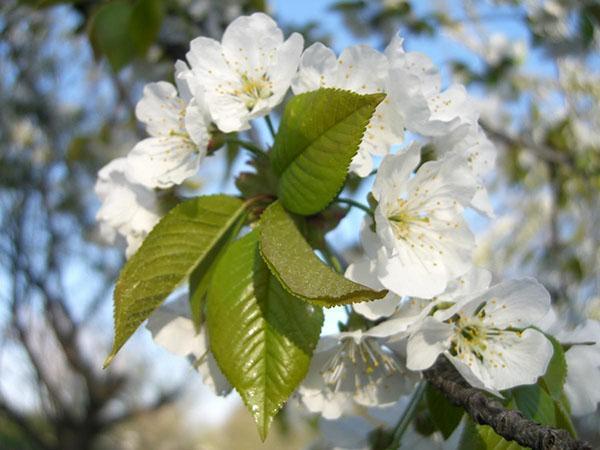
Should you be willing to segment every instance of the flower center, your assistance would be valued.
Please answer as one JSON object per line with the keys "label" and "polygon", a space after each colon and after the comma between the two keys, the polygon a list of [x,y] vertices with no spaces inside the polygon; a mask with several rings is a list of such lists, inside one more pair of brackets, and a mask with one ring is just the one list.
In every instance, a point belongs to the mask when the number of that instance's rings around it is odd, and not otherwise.
{"label": "flower center", "polygon": [[429,218],[425,215],[420,215],[411,213],[404,208],[406,201],[401,199],[399,201],[399,208],[391,215],[387,217],[390,222],[395,236],[399,239],[407,239],[412,225],[416,223],[429,223]]}
{"label": "flower center", "polygon": [[340,349],[323,365],[322,374],[326,384],[333,390],[355,391],[397,373],[402,373],[403,370],[394,353],[386,347],[379,344],[374,338],[362,338],[358,344],[352,337],[342,338]]}
{"label": "flower center", "polygon": [[272,84],[268,76],[265,74],[255,78],[250,77],[245,73],[241,75],[242,85],[241,83],[241,88],[236,94],[242,98],[248,110],[252,110],[259,100],[268,98],[273,95],[272,88]]}
{"label": "flower center", "polygon": [[[468,317],[461,315],[451,320],[455,327],[455,332],[450,344],[449,351],[451,355],[456,357],[464,362],[469,366],[475,363],[475,359],[482,363],[496,367],[507,367],[502,352],[494,351],[490,348],[490,344],[494,349],[504,338],[504,334],[509,331],[487,326],[482,322],[485,316],[485,304],[476,311],[474,316]],[[514,333],[518,336],[520,332]]]}

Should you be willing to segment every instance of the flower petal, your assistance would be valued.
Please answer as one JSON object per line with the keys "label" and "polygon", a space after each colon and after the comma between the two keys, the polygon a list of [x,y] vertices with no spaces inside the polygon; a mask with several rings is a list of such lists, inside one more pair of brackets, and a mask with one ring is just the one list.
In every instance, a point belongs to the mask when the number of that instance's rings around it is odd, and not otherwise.
{"label": "flower petal", "polygon": [[151,138],[140,141],[130,152],[127,158],[130,169],[137,179],[145,186],[152,188],[166,188],[180,184],[187,178],[194,175],[198,169],[201,157],[198,147],[188,137],[174,136],[169,137]]}
{"label": "flower petal", "polygon": [[428,317],[423,320],[418,328],[409,336],[407,347],[407,366],[410,370],[421,371],[431,367],[435,362],[439,355],[447,349],[449,344],[449,339],[452,335],[453,329],[451,325],[440,322],[430,317]]}

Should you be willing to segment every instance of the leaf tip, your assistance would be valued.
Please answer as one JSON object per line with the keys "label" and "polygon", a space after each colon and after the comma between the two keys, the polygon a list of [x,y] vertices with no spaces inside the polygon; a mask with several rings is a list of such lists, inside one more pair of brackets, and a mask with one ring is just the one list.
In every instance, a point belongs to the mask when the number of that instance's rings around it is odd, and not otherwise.
{"label": "leaf tip", "polygon": [[112,353],[107,356],[103,364],[102,368],[105,369],[111,364],[113,360],[116,355],[117,354],[113,351]]}
{"label": "leaf tip", "polygon": [[367,96],[371,99],[372,99],[373,104],[378,105],[382,102],[383,102],[386,97],[386,94],[384,93],[373,93],[375,94],[370,94]]}
{"label": "leaf tip", "polygon": [[262,420],[260,420],[261,418],[257,416],[255,416],[255,418],[261,442],[264,443],[267,439],[270,428],[270,426],[272,422],[272,417],[266,417]]}

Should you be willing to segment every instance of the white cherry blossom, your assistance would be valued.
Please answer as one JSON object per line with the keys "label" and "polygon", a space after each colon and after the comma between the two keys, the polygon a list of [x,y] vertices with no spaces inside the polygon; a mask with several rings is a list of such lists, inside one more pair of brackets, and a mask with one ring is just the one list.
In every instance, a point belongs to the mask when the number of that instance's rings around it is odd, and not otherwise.
{"label": "white cherry blossom", "polygon": [[[371,229],[368,218],[360,238],[367,256],[372,262],[369,268],[381,285],[398,295],[405,295],[424,298],[430,298],[444,291],[449,281],[466,273],[472,267],[472,253],[474,246],[474,238],[463,217],[463,210],[470,202],[475,192],[475,181],[463,158],[457,156],[439,161],[425,162],[412,178],[411,173],[418,167],[420,156],[420,146],[414,142],[408,149],[396,155],[389,155],[384,158],[379,169],[372,192],[378,203],[375,213],[375,233]],[[348,272],[350,276],[357,270],[351,267]]]}
{"label": "white cherry blossom", "polygon": [[143,96],[136,106],[136,117],[146,125],[146,129],[150,137],[139,142],[128,155],[130,170],[141,183],[151,188],[166,188],[180,184],[186,179],[196,174],[201,161],[205,157],[209,141],[209,131],[210,117],[203,103],[202,91],[197,87],[189,86],[185,72],[187,68],[183,62],[178,62],[176,77],[178,88],[167,82],[151,83],[145,86]]}
{"label": "white cherry blossom", "polygon": [[439,355],[444,354],[471,385],[495,392],[520,385],[536,383],[538,377],[544,374],[553,353],[552,344],[540,331],[528,327],[542,319],[550,307],[550,296],[543,286],[532,279],[523,279],[502,282],[479,294],[465,296],[459,303],[447,309],[441,310],[421,321],[411,332],[407,347],[407,367],[413,370],[424,370],[433,365]]}
{"label": "white cherry blossom", "polygon": [[[392,301],[385,298],[381,300],[360,303],[353,305],[353,309],[360,314],[371,320],[376,320],[387,316],[387,319],[379,324],[377,330],[387,336],[396,335],[404,335],[409,329],[427,316],[434,307],[442,304],[446,307],[459,301],[466,295],[481,292],[488,288],[492,277],[489,271],[481,268],[473,267],[464,275],[449,282],[446,291],[430,299],[426,299],[414,297],[395,297],[395,303],[391,305]],[[369,283],[362,283],[370,287]]]}
{"label": "white cherry blossom", "polygon": [[595,412],[600,402],[600,383],[589,383],[589,379],[597,379],[600,375],[600,323],[595,320],[588,319],[574,327],[569,327],[563,317],[558,315],[555,309],[551,309],[540,324],[540,328],[556,337],[559,342],[570,345],[565,354],[567,365],[567,375],[564,387],[564,391],[569,401],[571,414],[575,416],[582,416]]}
{"label": "white cherry blossom", "polygon": [[161,202],[155,192],[132,180],[132,176],[129,172],[126,158],[118,158],[113,160],[99,171],[95,187],[95,191],[101,202],[101,206],[96,217],[100,224],[100,232],[104,238],[113,243],[118,235],[125,239],[127,244],[127,257],[131,256],[139,247],[142,241],[162,216]]}
{"label": "white cherry blossom", "polygon": [[[292,85],[293,93],[298,94],[322,88],[337,88],[351,91],[361,94],[385,93],[387,89],[388,65],[388,57],[367,45],[358,45],[346,48],[338,58],[332,50],[321,43],[317,42],[305,50],[302,56],[298,73]],[[371,173],[373,166],[372,155],[382,156],[388,153],[391,146],[402,141],[404,133],[404,124],[403,117],[393,108],[388,100],[384,100],[376,109],[368,125],[356,156],[353,160],[350,169],[363,178]],[[389,53],[398,42],[397,37],[390,45]]]}
{"label": "white cherry blossom", "polygon": [[220,370],[212,353],[209,349],[208,338],[205,327],[196,330],[191,318],[190,309],[187,295],[179,295],[176,299],[161,306],[151,315],[146,326],[156,343],[173,354],[187,358],[201,375],[204,383],[208,386],[218,395],[226,395],[231,391],[232,387]]}
{"label": "white cherry blossom", "polygon": [[494,168],[496,156],[496,149],[494,145],[488,138],[477,122],[473,123],[462,123],[447,134],[433,139],[432,143],[441,155],[443,157],[450,157],[456,155],[461,155],[467,159],[468,166],[477,180],[477,190],[471,202],[471,206],[482,213],[490,217],[494,217],[493,209],[485,186],[484,179]]}
{"label": "white cherry blossom", "polygon": [[474,123],[478,117],[476,108],[469,98],[464,86],[455,83],[441,92],[441,79],[438,69],[427,56],[416,52],[409,52],[405,53],[398,47],[393,53],[390,63],[388,82],[388,99],[392,108],[400,112],[404,119],[404,126],[408,129],[426,136],[443,136],[462,123]]}
{"label": "white cherry blossom", "polygon": [[242,16],[233,21],[226,29],[221,42],[205,37],[200,37],[192,40],[190,50],[186,56],[195,79],[204,89],[207,106],[216,125],[224,132],[242,131],[249,128],[249,120],[265,115],[282,101],[296,72],[303,45],[303,37],[295,32],[285,41],[282,31],[270,17],[262,13],[256,13],[249,16]]}
{"label": "white cherry blossom", "polygon": [[310,412],[318,412],[328,419],[335,419],[351,411],[354,405],[369,406],[384,406],[396,402],[401,396],[409,393],[418,379],[417,375],[406,369],[405,362],[405,342],[398,341],[390,345],[376,327],[366,331],[345,332],[334,336],[326,336],[322,338],[313,356],[309,373],[299,388],[298,392],[302,402]]}

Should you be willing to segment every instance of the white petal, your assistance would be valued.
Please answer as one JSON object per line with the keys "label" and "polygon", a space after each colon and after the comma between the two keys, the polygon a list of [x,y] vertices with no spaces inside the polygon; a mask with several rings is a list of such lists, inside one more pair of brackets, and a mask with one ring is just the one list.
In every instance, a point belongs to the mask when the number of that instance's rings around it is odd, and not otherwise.
{"label": "white petal", "polygon": [[430,317],[428,317],[423,320],[418,328],[409,336],[407,347],[407,366],[410,370],[421,371],[431,367],[435,362],[438,356],[448,348],[450,335],[452,335],[453,327],[448,324],[440,322]]}
{"label": "white petal", "polygon": [[299,94],[305,92],[312,91],[324,86],[332,86],[332,81],[331,79],[336,69],[337,60],[334,51],[319,42],[316,42],[306,49],[302,55],[298,72],[292,84],[293,94]]}
{"label": "white petal", "polygon": [[399,302],[399,297],[393,293],[389,293],[383,299],[353,304],[353,309],[358,313],[370,320],[376,320],[384,317],[388,317],[393,314],[397,307]]}
{"label": "white petal", "polygon": [[233,388],[224,375],[218,366],[213,354],[209,349],[208,336],[206,328],[202,327],[200,335],[201,339],[201,344],[196,353],[197,358],[201,358],[197,355],[205,355],[204,359],[198,359],[201,363],[195,362],[196,369],[202,377],[204,384],[210,387],[216,395],[224,396],[230,393]]}
{"label": "white petal", "polygon": [[241,16],[235,19],[225,30],[222,40],[222,47],[225,58],[231,63],[239,61],[244,71],[250,75],[254,72],[263,73],[270,64],[270,59],[277,49],[283,42],[283,34],[273,19],[262,13],[256,13],[249,16]]}
{"label": "white petal", "polygon": [[271,66],[269,72],[273,85],[273,97],[269,101],[271,108],[280,103],[291,84],[296,74],[300,60],[304,43],[303,37],[297,33],[293,33],[277,50],[275,60],[271,62]]}
{"label": "white petal", "polygon": [[359,283],[376,290],[380,290],[384,288],[375,276],[372,262],[369,258],[363,257],[349,265],[345,272],[345,277],[355,282]]}
{"label": "white petal", "polygon": [[189,84],[194,84],[194,80],[190,69],[186,63],[181,60],[177,60],[175,64],[175,81],[179,95],[186,105],[193,99],[194,93],[196,89]]}
{"label": "white petal", "polygon": [[471,297],[488,289],[492,279],[492,273],[486,269],[475,266],[462,276],[450,282],[446,291],[438,296],[439,300],[454,302],[471,296]]}
{"label": "white petal", "polygon": [[499,328],[511,327],[524,328],[535,323],[543,318],[550,308],[550,296],[547,290],[535,280],[530,278],[505,281],[494,286],[483,294],[470,301],[464,308],[465,314],[471,314],[485,301],[485,315],[484,324]]}
{"label": "white petal", "polygon": [[378,200],[384,195],[388,193],[392,193],[399,197],[406,189],[410,177],[412,173],[416,168],[420,160],[420,145],[413,142],[403,151],[395,155],[389,155],[384,158],[379,166],[377,175],[372,190],[373,196]]}
{"label": "white petal", "polygon": [[[566,381],[564,389],[570,404],[572,415],[579,416],[593,413],[597,408],[600,401],[600,385],[597,381],[600,375],[600,347],[597,343],[595,346],[584,345],[571,347],[565,354],[568,368]],[[596,340],[600,339],[600,334],[595,336]]]}
{"label": "white petal", "polygon": [[368,150],[359,148],[359,150],[352,160],[350,166],[349,170],[351,171],[360,177],[366,177],[372,172],[373,168],[373,160],[371,155]]}
{"label": "white petal", "polygon": [[127,158],[130,169],[135,176],[144,186],[151,187],[166,188],[180,184],[187,178],[194,175],[198,169],[201,157],[198,147],[188,137],[171,136],[158,138],[149,138],[140,142],[132,149]]}
{"label": "white petal", "polygon": [[192,141],[196,144],[197,150],[201,157],[204,157],[209,141],[209,137],[208,126],[210,122],[207,120],[208,116],[207,112],[202,104],[193,99],[186,108],[185,121],[185,127],[188,134]]}
{"label": "white petal", "polygon": [[486,387],[500,391],[520,385],[533,384],[545,373],[553,353],[552,343],[540,332],[533,329],[527,329],[520,336],[513,332],[506,332],[502,335],[502,339],[487,340],[487,350],[482,362],[476,357],[471,358],[469,367],[473,372],[483,383]]}
{"label": "white petal", "polygon": [[148,134],[155,137],[162,136],[168,136],[173,133],[180,133],[182,129],[185,106],[183,100],[178,97],[175,86],[167,82],[162,81],[155,83],[149,83],[144,87],[143,96],[136,106],[136,115],[139,120],[145,124]]}
{"label": "white petal", "polygon": [[389,64],[393,65],[397,59],[405,54],[403,46],[404,39],[398,35],[394,35],[394,36],[386,48],[384,52],[385,55],[388,59]]}
{"label": "white petal", "polygon": [[388,337],[393,336],[393,340],[403,339],[412,327],[418,327],[421,322],[438,302],[420,299],[406,299],[400,303],[395,313],[389,318],[380,323],[368,331],[369,335],[377,337]]}
{"label": "white petal", "polygon": [[385,56],[370,46],[366,45],[356,45],[345,48],[338,59],[337,71],[332,86],[363,94],[367,93],[382,92],[384,88],[384,83],[387,72],[387,60]]}
{"label": "white petal", "polygon": [[127,171],[127,158],[119,158],[110,162],[99,171],[95,190],[102,203],[96,217],[101,222],[114,229],[128,239],[140,240],[151,230],[161,217],[160,207],[156,195],[153,191],[131,181],[131,176]]}
{"label": "white petal", "polygon": [[197,334],[192,321],[187,311],[183,310],[187,305],[187,296],[181,296],[176,300],[160,307],[149,317],[146,327],[151,333],[153,338],[156,343],[170,352],[179,356],[188,357],[193,355],[195,358],[199,357],[198,350],[202,345],[202,337]]}

